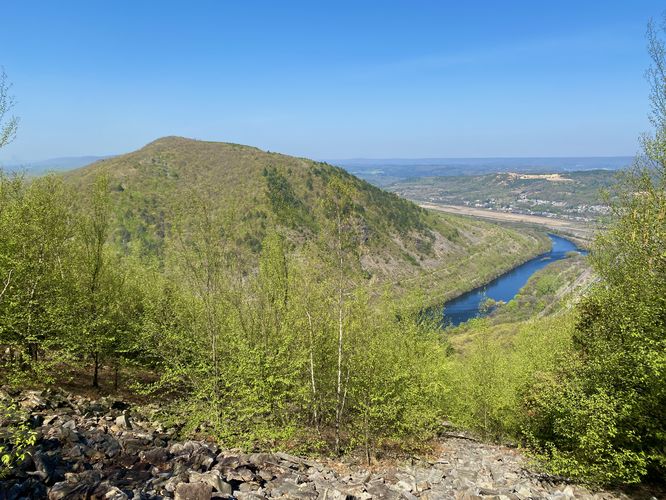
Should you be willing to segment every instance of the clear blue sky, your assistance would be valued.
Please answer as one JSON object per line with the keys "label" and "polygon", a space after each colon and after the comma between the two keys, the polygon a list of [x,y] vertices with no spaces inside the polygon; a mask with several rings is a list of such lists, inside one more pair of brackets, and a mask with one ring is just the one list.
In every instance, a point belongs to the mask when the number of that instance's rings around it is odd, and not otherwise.
{"label": "clear blue sky", "polygon": [[658,1],[402,1],[212,2],[194,1],[19,1],[3,3],[0,20],[0,61],[13,83],[21,125],[18,140],[0,153],[1,161],[24,161],[61,156],[118,153],[133,150],[158,137],[176,135],[249,144],[274,151],[317,158],[631,155],[637,151],[637,135],[649,129],[644,30],[649,17],[659,17],[666,4]]}

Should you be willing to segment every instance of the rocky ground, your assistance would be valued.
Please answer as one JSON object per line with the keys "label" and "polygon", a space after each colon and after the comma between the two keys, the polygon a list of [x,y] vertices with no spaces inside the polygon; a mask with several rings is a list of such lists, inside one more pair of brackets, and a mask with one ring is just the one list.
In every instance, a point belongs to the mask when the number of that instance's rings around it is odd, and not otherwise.
{"label": "rocky ground", "polygon": [[11,475],[0,482],[0,500],[26,498],[72,499],[85,498],[114,499],[146,499],[171,498],[192,500],[218,498],[245,500],[271,498],[306,499],[477,499],[584,498],[611,499],[625,496],[606,492],[592,492],[580,486],[564,483],[526,470],[524,460],[516,450],[484,444],[462,437],[443,438],[436,461],[414,461],[410,464],[377,466],[370,470],[358,465],[310,460],[283,453],[246,453],[221,449],[214,444],[201,441],[176,441],[174,429],[165,429],[151,422],[147,412],[132,408],[127,403],[107,398],[93,400],[60,392],[25,391],[11,396],[0,391],[0,405],[6,405],[13,401],[29,412],[32,425],[37,429],[39,440],[29,455]]}

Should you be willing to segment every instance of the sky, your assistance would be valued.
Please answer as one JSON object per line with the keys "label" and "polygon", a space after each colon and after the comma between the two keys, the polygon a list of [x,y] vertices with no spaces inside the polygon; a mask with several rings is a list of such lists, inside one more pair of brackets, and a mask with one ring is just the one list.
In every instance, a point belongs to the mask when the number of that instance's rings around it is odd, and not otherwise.
{"label": "sky", "polygon": [[635,155],[640,134],[649,130],[649,90],[643,74],[649,65],[645,39],[647,20],[662,17],[664,1],[418,1],[195,1],[36,1],[4,2],[1,10],[0,61],[11,83],[21,124],[17,139],[0,151],[0,162],[11,163],[66,156],[117,154],[134,150],[157,138],[168,135],[247,144],[267,150],[320,159],[371,158],[574,156]]}

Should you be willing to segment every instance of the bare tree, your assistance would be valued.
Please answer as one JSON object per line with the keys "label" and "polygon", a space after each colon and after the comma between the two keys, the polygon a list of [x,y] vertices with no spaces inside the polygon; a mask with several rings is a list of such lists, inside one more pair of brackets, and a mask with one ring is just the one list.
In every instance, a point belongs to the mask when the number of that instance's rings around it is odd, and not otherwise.
{"label": "bare tree", "polygon": [[19,119],[10,113],[14,106],[15,102],[14,97],[10,95],[11,85],[8,81],[4,69],[0,69],[0,149],[14,140],[18,127]]}

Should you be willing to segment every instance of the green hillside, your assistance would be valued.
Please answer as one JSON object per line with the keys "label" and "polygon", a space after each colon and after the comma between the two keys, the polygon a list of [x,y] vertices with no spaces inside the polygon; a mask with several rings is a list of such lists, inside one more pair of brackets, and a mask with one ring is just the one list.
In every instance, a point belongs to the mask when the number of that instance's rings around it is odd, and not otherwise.
{"label": "green hillside", "polygon": [[[144,255],[161,255],[168,230],[176,223],[190,225],[203,212],[228,221],[225,237],[253,261],[267,232],[276,228],[287,235],[294,246],[321,237],[330,218],[326,211],[326,203],[336,196],[346,196],[351,200],[358,224],[347,229],[358,234],[361,241],[361,262],[367,277],[387,278],[395,281],[444,267],[453,269],[471,254],[483,261],[489,245],[504,264],[499,268],[509,267],[543,249],[543,239],[532,234],[518,235],[491,225],[431,213],[396,195],[379,189],[339,168],[323,163],[260,150],[253,147],[227,143],[200,141],[177,137],[166,137],[155,141],[135,152],[100,161],[65,174],[67,182],[85,190],[100,175],[108,176],[118,212],[118,223],[114,238],[128,250],[132,249]],[[448,289],[446,295],[468,286],[456,278],[454,290]],[[487,277],[482,273],[473,277],[482,280]],[[446,280],[438,285],[449,285]]]}

